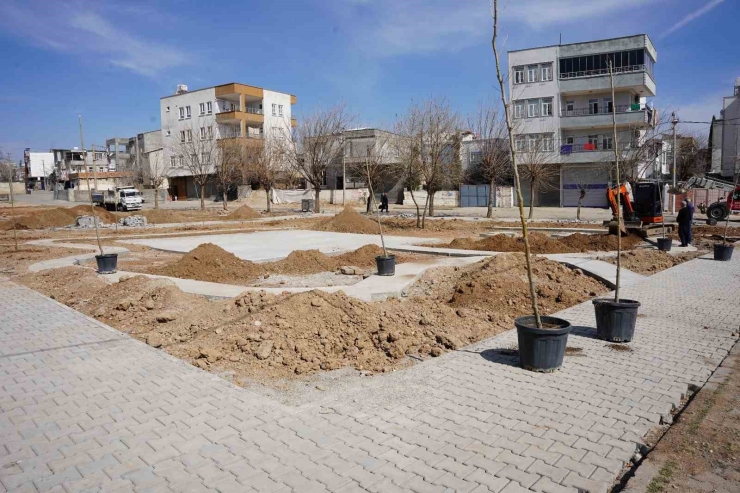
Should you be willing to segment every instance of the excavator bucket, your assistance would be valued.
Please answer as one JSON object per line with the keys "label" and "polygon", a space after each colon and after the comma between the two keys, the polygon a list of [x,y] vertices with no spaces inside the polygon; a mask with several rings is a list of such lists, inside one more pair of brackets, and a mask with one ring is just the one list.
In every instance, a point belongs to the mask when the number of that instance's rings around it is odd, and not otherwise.
{"label": "excavator bucket", "polygon": [[628,233],[623,222],[618,223],[616,220],[609,222],[608,227],[609,234],[614,235],[620,234],[620,232],[622,236],[627,236]]}

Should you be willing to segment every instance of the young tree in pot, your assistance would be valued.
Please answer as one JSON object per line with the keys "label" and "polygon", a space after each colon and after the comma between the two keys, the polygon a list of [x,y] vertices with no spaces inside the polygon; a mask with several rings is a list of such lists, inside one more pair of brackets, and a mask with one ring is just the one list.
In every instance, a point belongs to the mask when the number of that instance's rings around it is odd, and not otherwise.
{"label": "young tree in pot", "polygon": [[[96,234],[96,238],[100,254],[95,256],[99,274],[111,274],[116,272],[117,268],[117,253],[105,254],[101,243],[99,231],[99,219],[96,215],[95,206],[93,199],[92,188],[90,185],[89,171],[86,175],[86,179],[92,216]],[[84,144],[81,115],[79,115],[79,128],[82,154],[83,158],[83,162],[86,162],[87,152],[85,149]],[[94,159],[94,147],[93,145],[92,161],[93,177],[97,177],[95,160]]]}
{"label": "young tree in pot", "polygon": [[[375,200],[374,189],[373,185],[374,177],[371,165],[371,157],[365,158],[365,177],[367,181],[372,207],[376,210],[377,219],[383,252],[383,256],[375,256],[378,271],[378,275],[385,276],[393,276],[395,273],[395,255],[388,255],[385,245],[381,219],[380,215],[380,211]],[[378,161],[373,160],[374,164],[378,166]],[[375,176],[375,180],[379,179]]]}
{"label": "young tree in pot", "polygon": [[725,261],[731,260],[734,248],[734,244],[727,244],[727,236],[729,225],[729,220],[735,198],[738,193],[738,185],[740,178],[740,172],[737,172],[735,180],[735,185],[728,201],[728,211],[730,211],[727,215],[725,227],[723,236],[723,240],[721,244],[718,243],[714,245],[714,260]]}
{"label": "young tree in pot", "polygon": [[571,325],[568,321],[554,317],[544,317],[540,316],[533,272],[527,224],[527,220],[525,216],[519,172],[517,168],[517,159],[510,108],[507,98],[497,46],[498,28],[498,0],[491,0],[491,6],[493,21],[493,31],[492,46],[496,65],[497,75],[508,135],[510,155],[512,165],[525,250],[525,255],[532,311],[532,316],[518,317],[515,322],[518,336],[520,365],[529,370],[545,372],[554,371],[562,365],[568,334],[571,330]]}
{"label": "young tree in pot", "polygon": [[[599,299],[593,300],[595,310],[597,330],[597,336],[602,339],[613,342],[629,342],[633,339],[637,314],[640,304],[637,300],[620,299],[621,263],[621,233],[622,219],[621,194],[617,194],[617,261],[615,295],[613,300],[605,299]],[[622,183],[619,164],[619,147],[616,120],[616,113],[612,110],[613,141],[615,173],[618,183]],[[608,60],[612,97],[612,101],[615,101],[615,92],[612,59]]]}

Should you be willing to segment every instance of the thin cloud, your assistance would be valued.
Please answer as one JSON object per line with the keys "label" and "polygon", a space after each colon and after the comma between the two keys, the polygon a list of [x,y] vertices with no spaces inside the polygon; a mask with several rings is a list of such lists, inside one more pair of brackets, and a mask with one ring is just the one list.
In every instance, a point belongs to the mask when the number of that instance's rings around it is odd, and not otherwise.
{"label": "thin cloud", "polygon": [[691,22],[711,11],[716,7],[724,2],[726,0],[712,0],[706,4],[706,5],[687,15],[661,35],[660,40],[679,30]]}
{"label": "thin cloud", "polygon": [[130,31],[120,27],[128,24],[119,11],[115,24],[109,21],[104,12],[110,13],[105,4],[91,4],[81,0],[67,2],[52,3],[40,2],[0,2],[0,22],[5,24],[8,31],[41,47],[55,51],[89,57],[94,54],[94,59],[148,77],[154,77],[170,69],[192,63],[192,56],[182,50],[178,49],[140,37]]}

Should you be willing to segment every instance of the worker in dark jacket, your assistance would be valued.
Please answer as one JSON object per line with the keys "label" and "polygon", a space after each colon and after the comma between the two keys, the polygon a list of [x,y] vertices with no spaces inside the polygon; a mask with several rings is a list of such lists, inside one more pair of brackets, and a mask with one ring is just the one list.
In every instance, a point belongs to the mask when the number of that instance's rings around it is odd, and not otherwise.
{"label": "worker in dark jacket", "polygon": [[388,209],[389,205],[387,193],[383,193],[381,197],[381,202],[380,211],[388,213]]}
{"label": "worker in dark jacket", "polygon": [[366,206],[366,214],[370,214],[370,212],[372,201],[372,194],[368,194]]}
{"label": "worker in dark jacket", "polygon": [[691,243],[692,239],[692,213],[686,201],[681,201],[681,208],[678,213],[676,220],[678,224],[678,230],[679,238],[681,243],[680,246],[685,247]]}

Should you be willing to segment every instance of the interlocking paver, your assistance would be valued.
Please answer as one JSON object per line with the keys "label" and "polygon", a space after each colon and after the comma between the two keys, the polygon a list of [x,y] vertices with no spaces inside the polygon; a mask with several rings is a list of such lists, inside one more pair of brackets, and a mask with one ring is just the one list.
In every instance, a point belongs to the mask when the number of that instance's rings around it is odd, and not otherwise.
{"label": "interlocking paver", "polygon": [[[516,368],[511,358],[490,362],[475,353],[517,343],[514,330],[392,375],[374,377],[360,392],[351,387],[319,406],[292,409],[191,367],[23,287],[0,279],[0,460],[0,490],[76,491],[99,486],[107,490],[176,491],[400,491],[431,492],[448,490],[511,493],[527,490],[560,493],[583,489],[596,493],[606,490],[643,443],[643,436],[680,404],[688,389],[702,387],[734,342],[740,287],[729,281],[740,274],[740,260],[722,263],[695,260],[655,275],[624,290],[624,296],[641,300],[642,306],[632,353],[618,353],[592,337],[587,329],[577,328],[570,336],[586,356],[567,360],[561,371],[544,376]],[[593,308],[588,302],[558,313],[578,327],[593,327]],[[383,394],[386,381],[409,392],[374,401],[373,391]],[[720,302],[724,308],[721,318],[713,308]]]}

